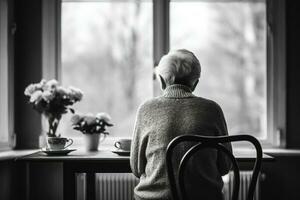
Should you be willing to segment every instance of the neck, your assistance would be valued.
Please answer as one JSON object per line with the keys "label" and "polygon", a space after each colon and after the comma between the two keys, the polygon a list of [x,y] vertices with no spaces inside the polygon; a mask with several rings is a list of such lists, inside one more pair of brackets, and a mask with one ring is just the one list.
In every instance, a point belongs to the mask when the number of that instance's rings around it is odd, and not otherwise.
{"label": "neck", "polygon": [[179,84],[175,84],[173,85],[167,86],[167,87],[163,92],[163,96],[169,98],[185,98],[196,97],[192,94],[192,90],[188,87],[184,85]]}

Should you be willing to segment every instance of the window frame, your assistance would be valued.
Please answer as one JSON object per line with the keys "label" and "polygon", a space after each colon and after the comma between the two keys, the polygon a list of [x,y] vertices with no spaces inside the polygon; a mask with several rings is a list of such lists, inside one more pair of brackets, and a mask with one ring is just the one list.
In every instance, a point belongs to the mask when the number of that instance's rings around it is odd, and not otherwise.
{"label": "window frame", "polygon": [[[15,135],[13,130],[14,124],[14,79],[13,74],[14,70],[13,55],[13,37],[15,29],[15,25],[13,22],[13,16],[12,9],[13,5],[11,1],[5,0],[0,0],[0,45],[1,43],[0,50],[0,67],[4,68],[6,78],[4,88],[5,86],[5,92],[6,94],[1,97],[1,104],[4,97],[7,99],[3,102],[7,105],[7,113],[4,113],[7,120],[5,121],[7,128],[4,134],[8,134],[8,140],[4,142],[0,142],[0,151],[12,149],[15,145]],[[0,127],[2,132],[4,127]]]}
{"label": "window frame", "polygon": [[[267,15],[266,19],[267,27],[267,86],[267,103],[267,139],[260,139],[260,141],[264,147],[286,147],[286,51],[281,51],[286,49],[286,38],[285,33],[286,27],[285,18],[286,20],[285,11],[285,0],[266,0],[266,9]],[[162,34],[164,39],[169,40],[169,19],[170,7],[169,9],[170,2],[169,0],[165,1],[153,0],[154,8],[160,7],[159,11],[153,11],[156,17],[155,23],[164,24],[166,28],[162,28],[160,32],[154,30],[155,37],[162,38],[157,34]],[[154,40],[154,51],[158,47],[162,46],[154,58],[154,63],[158,63],[160,58],[169,50],[169,41],[162,43],[160,39]],[[233,2],[248,1],[250,0],[221,0],[223,2]],[[207,1],[205,0],[195,0],[198,1]],[[158,93],[157,89],[154,94]],[[220,0],[214,0],[219,2]],[[158,25],[154,25],[154,27]]]}
{"label": "window frame", "polygon": [[266,0],[267,6],[267,138],[269,138],[265,141],[266,145],[271,146],[282,147],[282,148],[286,147],[286,78],[286,32],[285,34],[286,26],[286,17],[285,8],[286,4],[284,0]]}
{"label": "window frame", "polygon": [[[286,34],[285,36],[286,25],[285,0],[266,0],[266,9],[267,15],[266,19],[267,27],[267,93],[267,139],[261,139],[260,141],[265,148],[272,147],[280,147],[284,148],[286,145]],[[43,41],[42,45],[43,53],[43,77],[48,78],[55,78],[60,80],[61,76],[61,40],[60,36],[61,18],[61,6],[62,0],[53,0],[55,1],[42,0],[43,17]],[[169,51],[170,45],[169,25],[170,9],[170,0],[153,0],[153,57],[154,69],[161,57]],[[153,75],[154,93],[155,96],[161,93],[159,86],[158,81],[155,81],[155,75]],[[86,2],[95,0],[63,0],[66,1],[79,2],[86,1]],[[223,2],[230,1],[250,1],[248,0],[214,0]],[[206,0],[197,0],[200,1],[208,1]]]}

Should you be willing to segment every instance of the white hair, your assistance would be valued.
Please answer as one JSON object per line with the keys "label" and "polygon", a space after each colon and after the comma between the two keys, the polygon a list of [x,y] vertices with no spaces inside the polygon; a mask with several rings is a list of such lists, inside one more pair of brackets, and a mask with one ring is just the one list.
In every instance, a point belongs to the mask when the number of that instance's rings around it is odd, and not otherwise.
{"label": "white hair", "polygon": [[195,55],[191,52],[187,50],[183,49],[178,49],[180,50],[175,50],[171,51],[167,54],[162,57],[157,67],[156,68],[156,74],[161,76],[163,78],[167,85],[180,84],[186,85],[191,87],[193,83],[200,78],[201,70],[201,66],[199,61]]}

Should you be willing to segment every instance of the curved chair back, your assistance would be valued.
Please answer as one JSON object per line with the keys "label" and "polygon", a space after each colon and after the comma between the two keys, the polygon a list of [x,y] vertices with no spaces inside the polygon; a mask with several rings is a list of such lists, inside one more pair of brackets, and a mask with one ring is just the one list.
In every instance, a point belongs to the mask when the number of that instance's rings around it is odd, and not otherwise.
{"label": "curved chair back", "polygon": [[[239,192],[240,178],[239,168],[236,160],[232,153],[222,144],[227,143],[245,141],[249,142],[253,144],[256,150],[256,158],[254,166],[251,180],[250,185],[248,191],[247,200],[253,200],[253,196],[254,194],[257,181],[261,167],[262,159],[262,150],[261,146],[259,142],[255,137],[248,135],[244,135],[222,136],[214,137],[195,135],[183,135],[175,138],[170,142],[167,148],[166,157],[167,171],[172,194],[174,200],[180,200],[178,199],[186,200],[188,199],[185,186],[184,179],[184,173],[188,162],[191,157],[197,152],[202,149],[207,148],[211,148],[216,149],[225,153],[232,162],[233,166],[234,178],[234,185],[232,195],[232,200],[237,200]],[[185,153],[180,162],[178,170],[178,178],[174,174],[174,169],[172,163],[173,153],[176,146],[183,142],[198,142],[193,146]],[[179,186],[180,192],[177,191],[176,182],[176,178],[177,178]]]}

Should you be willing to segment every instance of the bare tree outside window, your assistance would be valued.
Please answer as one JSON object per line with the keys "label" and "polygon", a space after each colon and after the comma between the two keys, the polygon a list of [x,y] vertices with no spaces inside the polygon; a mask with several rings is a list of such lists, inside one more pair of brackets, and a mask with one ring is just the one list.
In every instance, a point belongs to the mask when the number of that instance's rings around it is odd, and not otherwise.
{"label": "bare tree outside window", "polygon": [[[136,111],[139,104],[153,96],[153,82],[152,78],[153,70],[152,52],[153,40],[152,1],[99,1],[97,2],[62,2],[62,84],[67,85],[73,85],[82,89],[85,93],[83,101],[76,105],[76,109],[85,113],[106,112],[110,114],[115,125],[110,131],[112,136],[131,137]],[[222,2],[212,1],[170,1],[170,43],[171,49],[185,48],[194,52],[202,64],[202,76],[196,94],[216,101],[222,106],[227,120],[230,134],[251,134],[265,140],[267,136],[266,127],[266,72],[267,68],[266,59],[266,1],[261,1]],[[65,116],[61,129],[62,134],[74,132],[70,129],[69,116]]]}
{"label": "bare tree outside window", "polygon": [[[130,137],[133,131],[133,127],[137,110],[139,105],[148,98],[153,97],[152,80],[153,69],[152,56],[152,3],[140,1],[117,2],[109,1],[101,1],[97,2],[62,2],[62,81],[63,85],[73,85],[82,89],[84,93],[83,101],[74,107],[77,110],[84,113],[90,113],[105,112],[109,113],[115,126],[109,130],[111,136],[126,137]],[[65,116],[63,120],[61,131],[63,134],[75,132],[70,128],[69,116]]]}
{"label": "bare tree outside window", "polygon": [[200,60],[202,67],[202,76],[195,94],[212,99],[219,103],[223,109],[228,124],[229,134],[240,134],[244,133],[253,135],[263,139],[267,137],[266,126],[266,72],[267,68],[266,61],[266,5],[265,1],[228,2],[197,2],[171,1],[170,6],[170,28],[171,48],[186,48],[192,50]]}

